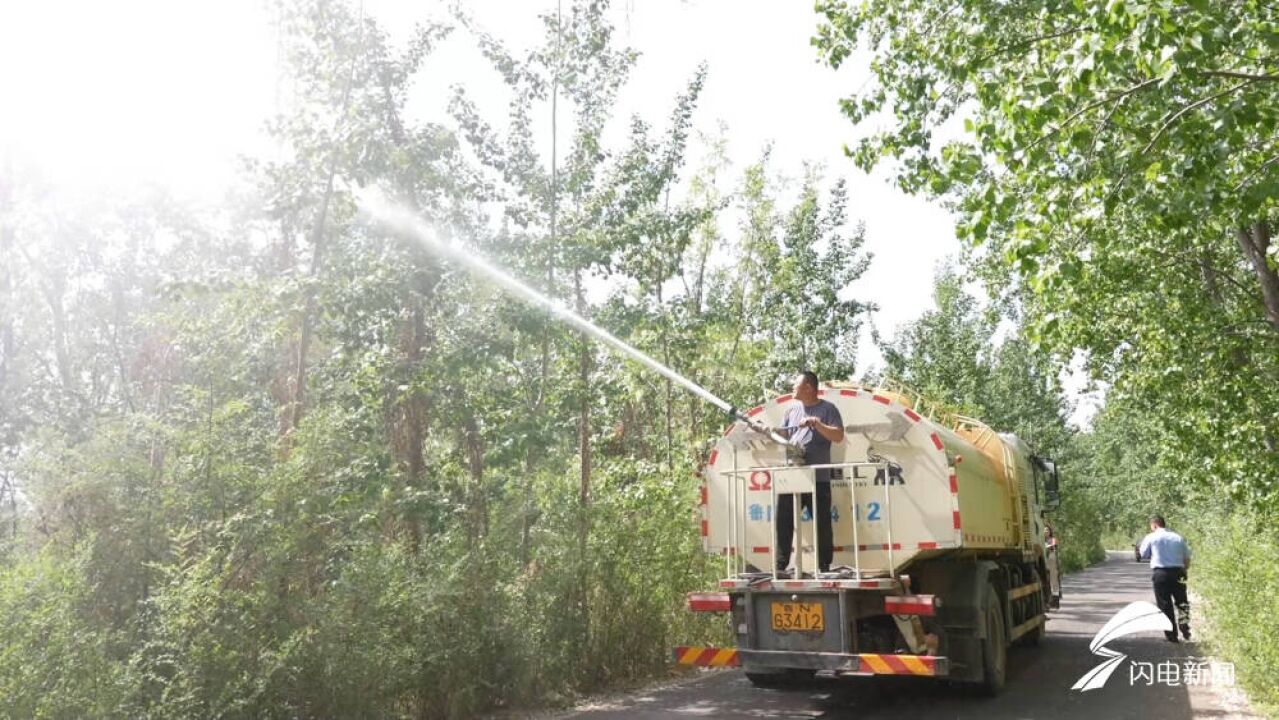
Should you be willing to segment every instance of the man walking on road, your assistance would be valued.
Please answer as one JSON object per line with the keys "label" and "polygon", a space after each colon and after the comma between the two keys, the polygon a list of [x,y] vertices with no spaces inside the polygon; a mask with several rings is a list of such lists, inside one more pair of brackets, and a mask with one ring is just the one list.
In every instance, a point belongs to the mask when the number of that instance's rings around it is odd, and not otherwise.
{"label": "man walking on road", "polygon": [[[1153,571],[1152,582],[1157,606],[1163,611],[1174,628],[1179,628],[1184,638],[1190,639],[1190,611],[1186,587],[1186,579],[1191,557],[1189,548],[1182,536],[1165,528],[1165,519],[1158,514],[1150,517],[1151,532],[1143,538],[1137,548],[1137,560],[1149,559]],[[1178,642],[1177,630],[1165,631],[1166,638],[1172,642]],[[1174,618],[1174,602],[1176,613]]]}

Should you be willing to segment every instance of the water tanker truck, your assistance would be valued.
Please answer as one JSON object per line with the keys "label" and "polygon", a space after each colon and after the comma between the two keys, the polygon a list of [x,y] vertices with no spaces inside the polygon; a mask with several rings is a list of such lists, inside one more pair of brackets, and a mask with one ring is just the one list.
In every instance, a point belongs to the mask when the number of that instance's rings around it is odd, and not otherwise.
{"label": "water tanker truck", "polygon": [[[812,517],[796,500],[793,567],[776,571],[775,509],[779,494],[812,492],[817,467],[800,465],[786,447],[739,420],[715,443],[703,472],[701,533],[706,551],[723,558],[725,571],[718,591],[689,595],[689,609],[730,615],[736,648],[686,647],[675,649],[677,663],[740,666],[755,685],[778,686],[821,672],[837,675],[917,675],[975,684],[992,694],[1003,688],[1010,644],[1036,645],[1045,632],[1046,612],[1054,603],[1043,537],[1044,511],[1057,505],[1057,470],[1052,460],[1035,456],[1016,436],[997,433],[978,420],[929,409],[925,401],[905,391],[827,382],[818,395],[839,407],[846,438],[831,448],[831,517]],[[744,413],[752,423],[777,427],[793,397],[784,395]],[[816,522],[832,523],[834,559],[829,572],[818,572],[816,540]]]}

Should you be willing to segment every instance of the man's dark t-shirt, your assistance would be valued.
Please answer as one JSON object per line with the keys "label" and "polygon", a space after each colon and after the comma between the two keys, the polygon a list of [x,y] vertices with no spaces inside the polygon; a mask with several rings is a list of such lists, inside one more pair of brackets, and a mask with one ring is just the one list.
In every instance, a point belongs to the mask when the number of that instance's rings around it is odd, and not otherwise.
{"label": "man's dark t-shirt", "polygon": [[[842,417],[837,407],[831,402],[819,399],[815,405],[806,407],[799,401],[795,401],[788,407],[783,419],[783,428],[795,428],[808,416],[816,417],[825,425],[839,427],[843,425]],[[797,428],[789,431],[789,437],[795,445],[803,449],[805,465],[826,464],[831,463],[831,442],[813,428]],[[818,469],[817,474],[817,481],[828,481],[830,477],[830,469]]]}

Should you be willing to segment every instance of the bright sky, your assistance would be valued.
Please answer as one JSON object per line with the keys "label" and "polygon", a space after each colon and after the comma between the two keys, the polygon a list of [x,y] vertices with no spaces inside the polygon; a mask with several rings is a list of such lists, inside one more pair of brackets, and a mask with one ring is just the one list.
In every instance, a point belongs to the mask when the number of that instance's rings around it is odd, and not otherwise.
{"label": "bright sky", "polygon": [[274,97],[274,43],[272,30],[254,0],[202,4],[161,0],[98,2],[91,0],[43,0],[0,5],[0,93],[5,109],[0,114],[0,152],[26,164],[34,164],[49,180],[86,189],[154,182],[168,185],[183,194],[214,193],[234,177],[235,155],[258,148],[258,131]]}
{"label": "bright sky", "polygon": [[[278,70],[271,11],[266,0],[227,0],[215,3],[174,2],[170,0],[44,0],[6,3],[0,11],[0,167],[7,156],[61,184],[86,188],[161,183],[186,198],[215,200],[236,177],[236,156],[265,149],[260,127],[275,106]],[[837,100],[862,86],[867,73],[864,61],[850,61],[838,73],[818,64],[809,40],[817,21],[809,3],[748,0],[616,0],[614,10],[619,39],[640,51],[640,59],[623,97],[614,132],[620,135],[633,111],[660,125],[700,61],[709,64],[709,75],[696,118],[698,129],[712,134],[721,121],[727,125],[732,180],[772,142],[773,168],[797,179],[806,161],[824,166],[828,180],[844,177],[850,186],[850,217],[866,223],[866,247],[876,258],[851,295],[880,305],[876,324],[886,334],[932,307],[931,284],[936,263],[959,250],[949,215],[933,203],[904,195],[881,176],[864,176],[843,156],[841,146],[855,137],[853,127],[838,113]],[[423,117],[440,118],[451,84],[464,84],[493,118],[504,116],[505,99],[496,78],[460,32],[428,60],[411,96],[410,109]],[[552,0],[472,0],[466,5],[479,24],[517,49],[533,44],[542,28],[536,14],[554,9]],[[388,0],[365,0],[365,9],[396,37],[403,37],[416,21],[442,14],[441,4]],[[880,360],[868,337],[861,342],[860,369]]]}

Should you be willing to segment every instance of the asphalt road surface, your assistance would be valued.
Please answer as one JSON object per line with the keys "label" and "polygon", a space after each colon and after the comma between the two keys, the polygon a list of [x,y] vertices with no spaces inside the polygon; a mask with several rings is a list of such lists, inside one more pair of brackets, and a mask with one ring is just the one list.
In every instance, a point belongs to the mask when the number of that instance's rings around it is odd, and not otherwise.
{"label": "asphalt road surface", "polygon": [[1101,689],[1084,692],[1070,690],[1073,683],[1103,660],[1087,648],[1095,633],[1119,610],[1134,600],[1153,601],[1148,565],[1133,562],[1131,556],[1113,552],[1104,563],[1064,578],[1062,609],[1049,613],[1048,635],[1038,648],[1009,648],[1007,688],[998,697],[988,698],[926,678],[887,677],[818,678],[801,687],[783,690],[756,689],[737,670],[709,671],[697,677],[607,699],[592,701],[556,718],[670,718],[968,718],[990,720],[1021,718],[1055,718],[1183,720],[1189,718],[1253,718],[1243,694],[1216,681],[1192,685],[1170,683],[1171,665],[1165,665],[1165,677],[1148,684],[1144,677],[1132,678],[1132,662],[1150,662],[1156,674],[1163,661],[1176,661],[1180,670],[1188,660],[1193,664],[1204,655],[1195,642],[1171,644],[1158,633],[1140,633],[1110,642],[1107,646],[1129,655]]}

